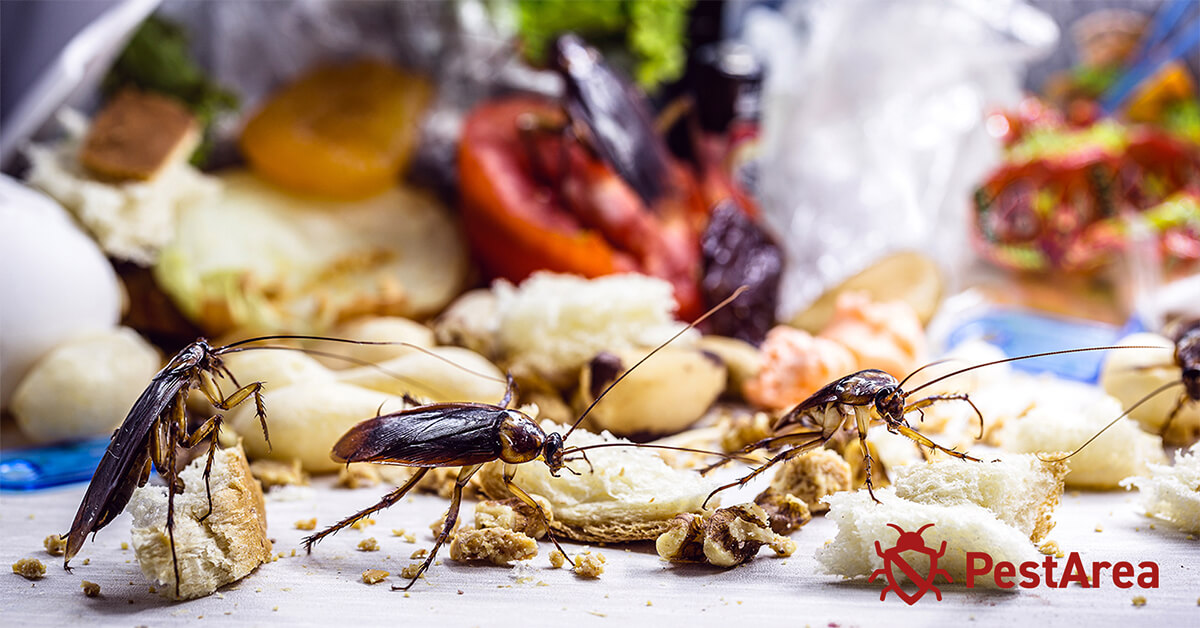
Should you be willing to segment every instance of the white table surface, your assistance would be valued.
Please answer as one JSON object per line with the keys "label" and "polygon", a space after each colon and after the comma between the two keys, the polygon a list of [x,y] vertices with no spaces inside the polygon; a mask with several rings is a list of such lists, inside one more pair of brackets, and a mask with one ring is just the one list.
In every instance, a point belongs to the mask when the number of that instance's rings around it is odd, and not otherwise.
{"label": "white table surface", "polygon": [[[1077,587],[996,592],[943,584],[944,601],[928,596],[910,607],[892,596],[880,602],[881,583],[846,582],[818,572],[813,551],[835,535],[834,523],[819,517],[792,536],[799,546],[792,558],[775,558],[768,548],[748,565],[729,571],[697,565],[672,565],[658,559],[651,542],[597,548],[609,559],[602,578],[589,581],[550,567],[547,556],[553,546],[543,541],[528,582],[520,582],[514,568],[460,564],[445,559],[406,595],[389,590],[414,550],[433,545],[428,525],[445,510],[446,500],[423,494],[376,515],[377,524],[363,531],[347,530],[326,540],[308,557],[298,545],[305,532],[293,528],[294,521],[316,517],[322,526],[374,501],[386,491],[382,486],[352,490],[331,488],[327,479],[317,479],[299,501],[268,500],[268,520],[276,551],[288,554],[210,597],[174,604],[149,591],[131,551],[119,547],[130,540],[128,513],[113,522],[73,560],[74,573],[67,573],[41,546],[46,535],[67,530],[85,486],[78,485],[30,493],[0,492],[0,557],[6,573],[0,576],[0,620],[7,626],[69,625],[166,626],[188,623],[251,626],[274,624],[364,626],[387,624],[457,626],[609,626],[662,624],[795,626],[1016,625],[1020,622],[1091,626],[1200,626],[1200,542],[1160,522],[1155,525],[1138,512],[1135,494],[1124,493],[1066,494],[1057,512],[1058,526],[1050,536],[1066,551],[1081,551],[1084,561],[1155,560],[1161,565],[1159,590]],[[47,575],[34,583],[9,572],[8,565],[23,557],[37,557],[47,564]],[[393,573],[387,582],[368,587],[360,580],[362,570],[381,568]],[[367,535],[377,538],[382,551],[361,553],[354,548]],[[85,598],[79,584],[85,579],[101,584],[101,597]],[[391,534],[393,527],[417,532],[416,545]],[[1134,595],[1145,595],[1145,607],[1132,606]],[[470,504],[464,507],[465,522],[473,521]]]}

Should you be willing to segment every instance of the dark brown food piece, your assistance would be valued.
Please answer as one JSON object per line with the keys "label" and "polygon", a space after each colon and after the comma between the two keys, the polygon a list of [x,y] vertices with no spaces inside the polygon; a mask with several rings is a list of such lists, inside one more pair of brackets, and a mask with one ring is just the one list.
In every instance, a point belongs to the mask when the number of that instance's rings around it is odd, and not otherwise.
{"label": "dark brown food piece", "polygon": [[771,530],[777,534],[784,535],[788,534],[808,523],[812,518],[812,514],[804,501],[791,494],[781,492],[771,486],[755,499],[755,503],[761,507],[769,518]]}
{"label": "dark brown food piece", "polygon": [[715,313],[708,321],[707,332],[742,339],[758,347],[774,324],[783,263],[781,250],[771,236],[732,201],[724,201],[715,208],[701,240],[703,267],[701,291],[707,305],[717,304],[743,284],[750,288],[730,305]]}
{"label": "dark brown food piece", "polygon": [[84,140],[80,155],[80,162],[95,175],[114,180],[147,180],[153,178],[178,153],[193,148],[198,137],[198,127],[194,118],[183,104],[170,97],[130,88],[120,91],[96,116]]}

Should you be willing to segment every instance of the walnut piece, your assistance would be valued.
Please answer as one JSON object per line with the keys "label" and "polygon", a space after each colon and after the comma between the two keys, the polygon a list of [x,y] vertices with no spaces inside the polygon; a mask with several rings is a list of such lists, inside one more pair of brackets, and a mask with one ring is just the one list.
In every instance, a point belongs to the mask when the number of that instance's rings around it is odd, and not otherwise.
{"label": "walnut piece", "polygon": [[747,562],[755,556],[763,545],[769,545],[778,555],[789,556],[795,551],[796,545],[791,540],[772,531],[770,522],[765,511],[757,504],[743,504],[718,510],[704,517],[688,513],[677,516],[671,523],[671,528],[656,541],[656,548],[660,556],[674,562],[704,562],[723,567],[731,567]]}
{"label": "walnut piece", "polygon": [[85,596],[94,598],[100,595],[101,588],[99,584],[89,581],[83,580],[81,584],[82,589]]}
{"label": "walnut piece", "polygon": [[767,514],[770,521],[772,531],[777,534],[784,535],[789,534],[811,521],[812,515],[805,502],[791,494],[781,493],[770,486],[755,499],[755,503],[761,507]]}

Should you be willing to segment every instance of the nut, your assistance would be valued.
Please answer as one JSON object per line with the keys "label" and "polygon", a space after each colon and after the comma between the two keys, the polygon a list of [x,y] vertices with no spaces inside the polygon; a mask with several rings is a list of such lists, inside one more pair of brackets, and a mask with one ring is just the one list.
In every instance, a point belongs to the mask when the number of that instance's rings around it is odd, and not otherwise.
{"label": "nut", "polygon": [[661,557],[674,562],[705,562],[703,545],[705,532],[704,517],[691,513],[682,513],[671,520],[669,529],[656,539],[656,550]]}
{"label": "nut", "polygon": [[808,523],[812,518],[811,513],[805,502],[790,494],[779,492],[776,488],[769,487],[755,499],[755,503],[761,507],[767,514],[770,521],[772,531],[781,535],[786,535],[798,529]]}

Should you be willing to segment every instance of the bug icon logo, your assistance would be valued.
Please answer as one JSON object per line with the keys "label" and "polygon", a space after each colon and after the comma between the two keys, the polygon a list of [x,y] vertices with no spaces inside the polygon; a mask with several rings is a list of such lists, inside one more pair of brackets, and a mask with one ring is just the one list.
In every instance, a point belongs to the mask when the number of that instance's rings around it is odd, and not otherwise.
{"label": "bug icon logo", "polygon": [[[867,582],[873,582],[877,577],[884,576],[888,582],[881,594],[881,601],[886,600],[887,594],[894,591],[899,597],[909,605],[913,605],[929,591],[933,591],[938,601],[942,599],[941,591],[932,583],[939,574],[948,582],[954,581],[945,570],[937,567],[938,559],[946,552],[946,541],[942,542],[940,549],[936,552],[925,544],[922,533],[934,524],[927,524],[914,532],[908,532],[896,525],[888,523],[900,533],[895,545],[885,551],[876,539],[875,544],[876,552],[884,561],[884,567],[874,571]],[[929,572],[923,578],[901,554],[908,551],[915,551],[929,556]],[[899,586],[896,573],[897,569],[918,587],[914,593],[909,593]]]}

